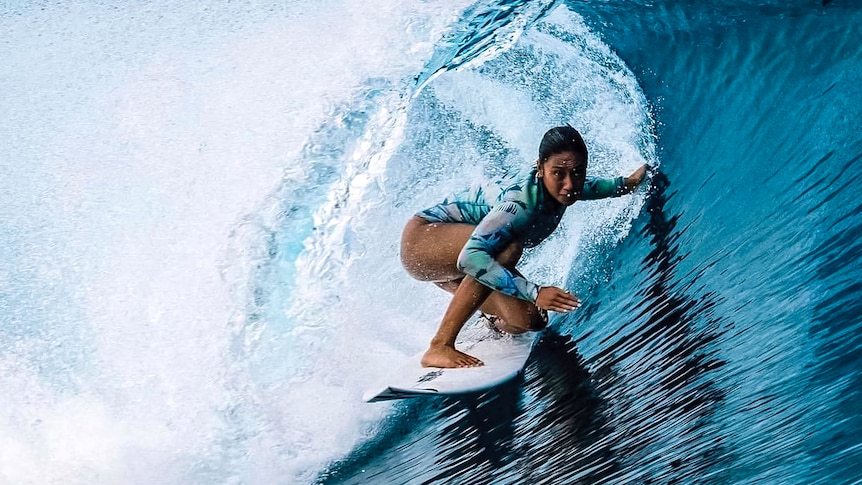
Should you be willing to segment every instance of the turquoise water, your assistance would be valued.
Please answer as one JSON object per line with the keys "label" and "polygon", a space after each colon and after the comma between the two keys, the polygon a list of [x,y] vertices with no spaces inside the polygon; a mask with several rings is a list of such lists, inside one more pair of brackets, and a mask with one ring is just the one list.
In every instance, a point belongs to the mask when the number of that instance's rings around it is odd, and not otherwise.
{"label": "turquoise water", "polygon": [[[734,2],[296,2],[284,5],[139,2],[123,7],[87,1],[0,7],[0,94],[0,311],[0,483],[858,483],[860,454],[860,203],[862,91],[862,9],[848,1]],[[557,234],[527,255],[523,270],[539,282],[570,286],[586,303],[577,313],[554,316],[522,379],[480,396],[370,405],[359,399],[395,363],[426,346],[447,301],[444,293],[409,279],[398,264],[398,236],[408,216],[469,183],[529,169],[543,131],[566,121],[582,129],[591,152],[590,171],[598,175],[626,173],[646,162],[656,167],[650,186],[627,198],[574,205]]]}

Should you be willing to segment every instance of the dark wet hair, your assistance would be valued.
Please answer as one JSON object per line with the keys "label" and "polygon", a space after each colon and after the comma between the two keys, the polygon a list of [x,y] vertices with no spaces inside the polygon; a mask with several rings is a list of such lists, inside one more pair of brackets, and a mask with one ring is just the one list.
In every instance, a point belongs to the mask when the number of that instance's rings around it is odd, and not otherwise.
{"label": "dark wet hair", "polygon": [[551,155],[567,152],[572,152],[582,156],[586,161],[588,154],[587,148],[581,135],[576,129],[568,125],[553,128],[546,132],[543,137],[539,146],[539,156],[540,162],[545,162]]}

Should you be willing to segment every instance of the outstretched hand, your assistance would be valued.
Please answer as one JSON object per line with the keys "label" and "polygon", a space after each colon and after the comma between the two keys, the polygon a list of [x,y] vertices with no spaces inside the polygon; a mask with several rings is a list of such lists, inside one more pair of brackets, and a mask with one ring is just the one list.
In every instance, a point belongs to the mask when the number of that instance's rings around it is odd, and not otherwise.
{"label": "outstretched hand", "polygon": [[539,291],[536,301],[536,305],[541,309],[564,313],[568,312],[577,308],[581,305],[580,299],[575,295],[556,287],[542,287]]}

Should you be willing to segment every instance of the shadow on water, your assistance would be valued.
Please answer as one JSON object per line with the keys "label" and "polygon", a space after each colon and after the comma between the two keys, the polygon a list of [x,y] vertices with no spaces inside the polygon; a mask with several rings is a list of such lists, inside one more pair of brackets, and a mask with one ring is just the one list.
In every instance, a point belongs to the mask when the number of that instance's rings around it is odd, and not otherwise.
{"label": "shadow on water", "polygon": [[590,376],[570,337],[547,330],[538,343],[522,378],[490,392],[460,400],[464,410],[463,418],[442,429],[440,444],[444,450],[437,461],[439,471],[429,482],[438,483],[536,483],[547,480],[557,472],[569,468],[582,469],[592,455],[572,452],[589,448],[599,440],[606,421],[601,414],[602,405],[592,387]]}
{"label": "shadow on water", "polygon": [[[595,387],[595,379],[587,369],[583,356],[577,352],[575,344],[571,337],[548,331],[537,347],[526,373],[525,394],[528,398],[529,417],[524,420],[521,447],[522,463],[512,483],[602,483],[614,470],[612,443],[606,439],[612,429],[612,421],[607,413],[607,404]],[[594,466],[602,462],[604,466]]]}
{"label": "shadow on water", "polygon": [[496,469],[512,463],[518,456],[514,451],[515,420],[523,412],[520,396],[521,379],[516,379],[491,391],[475,395],[468,395],[450,399],[452,405],[437,416],[443,419],[444,425],[438,428],[439,435],[437,442],[440,452],[436,460],[440,472],[430,480],[443,480],[485,468]]}

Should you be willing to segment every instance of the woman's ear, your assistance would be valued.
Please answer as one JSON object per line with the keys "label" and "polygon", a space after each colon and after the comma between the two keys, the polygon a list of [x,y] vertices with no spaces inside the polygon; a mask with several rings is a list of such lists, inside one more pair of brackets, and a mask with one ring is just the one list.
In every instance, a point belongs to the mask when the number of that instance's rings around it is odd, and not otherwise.
{"label": "woman's ear", "polygon": [[542,167],[541,160],[537,158],[536,165],[537,174],[536,172],[536,178],[542,178]]}

